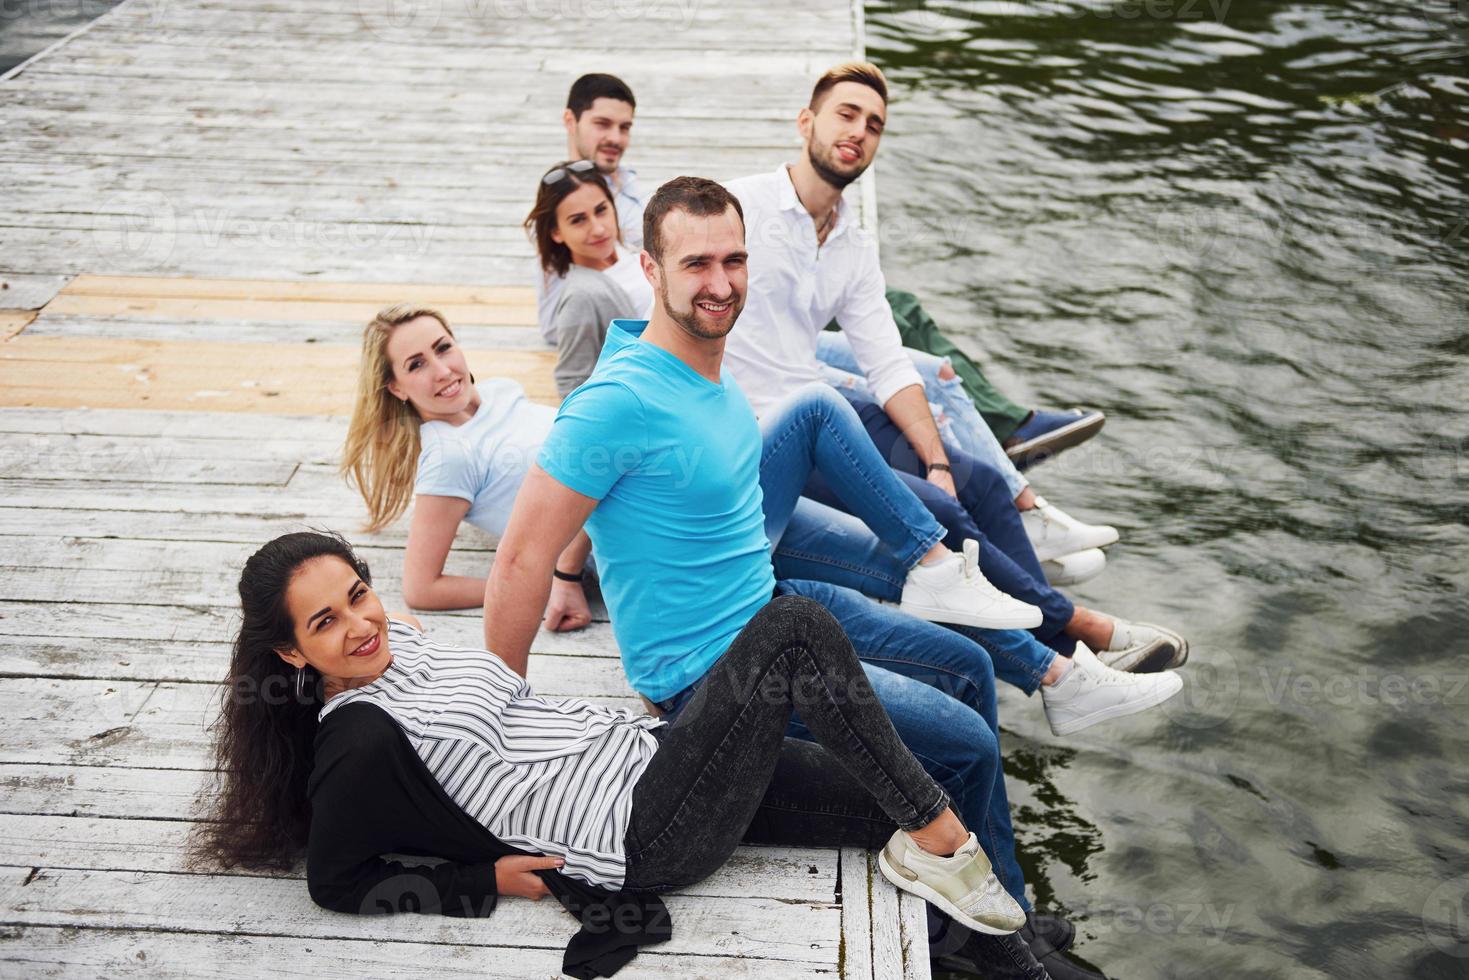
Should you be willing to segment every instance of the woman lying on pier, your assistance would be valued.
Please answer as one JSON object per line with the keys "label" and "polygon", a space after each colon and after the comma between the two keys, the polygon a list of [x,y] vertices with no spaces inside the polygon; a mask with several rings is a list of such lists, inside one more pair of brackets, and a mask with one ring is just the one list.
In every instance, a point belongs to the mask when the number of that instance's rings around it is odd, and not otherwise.
{"label": "woman lying on pier", "polygon": [[[763,641],[736,640],[674,723],[577,699],[546,700],[492,653],[433,642],[410,617],[389,617],[373,590],[368,566],[337,536],[302,531],[274,539],[248,559],[238,584],[242,609],[217,736],[218,788],[205,798],[210,820],[199,825],[195,856],[213,864],[288,867],[306,850],[309,894],[324,907],[351,913],[419,911],[478,916],[492,911],[500,894],[538,898],[551,893],[582,918],[584,929],[567,950],[567,970],[577,976],[610,975],[642,945],[668,938],[661,905],[645,896],[688,887],[718,871],[742,840],[792,845],[881,847],[885,875],[959,923],[1008,950],[1027,916],[997,880],[978,841],[950,807],[950,797],[904,746],[874,694],[845,634],[826,610],[801,596],[778,597],[752,621]],[[794,709],[820,745],[784,738]],[[432,867],[407,867],[384,854],[414,854],[447,859]],[[778,683],[750,685],[749,677],[778,678]]]}
{"label": "woman lying on pier", "polygon": [[[1058,518],[1036,524],[1039,508],[1021,512],[1002,471],[979,452],[964,477],[972,507],[945,495],[933,505],[933,515],[946,530],[945,542],[958,549],[966,539],[980,541],[980,571],[1006,595],[1038,608],[1044,617],[1033,633],[1046,646],[1070,657],[1078,641],[1097,653],[1104,663],[1125,671],[1150,672],[1181,666],[1187,658],[1187,642],[1176,632],[1149,623],[1129,622],[1073,603],[1048,581],[1048,575],[1081,581],[1080,568],[1104,565],[1102,553],[1089,545],[1083,550],[1061,556],[1046,536],[1066,526],[1117,538],[1111,528],[1085,526],[1047,505]],[[537,247],[542,275],[561,279],[549,326],[559,347],[555,382],[562,398],[591,375],[612,319],[646,316],[654,301],[652,288],[641,268],[638,253],[621,244],[615,202],[603,176],[592,166],[571,162],[554,166],[538,185],[536,201],[524,225]],[[843,481],[820,471],[800,490],[812,501],[850,512],[842,497]],[[829,364],[847,371],[856,365],[850,349],[839,339],[821,345]],[[975,423],[1001,460],[1005,454],[977,415]],[[858,418],[857,435],[867,435]],[[1063,558],[1068,564],[1064,570],[1054,563]],[[884,600],[890,596],[861,589]]]}

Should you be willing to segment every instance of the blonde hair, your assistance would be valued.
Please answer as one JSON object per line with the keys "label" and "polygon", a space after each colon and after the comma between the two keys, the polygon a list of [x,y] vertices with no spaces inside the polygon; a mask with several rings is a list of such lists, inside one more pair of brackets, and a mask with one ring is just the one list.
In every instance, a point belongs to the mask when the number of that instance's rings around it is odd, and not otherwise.
{"label": "blonde hair", "polygon": [[364,330],[357,393],[343,453],[341,472],[361,493],[370,513],[366,531],[374,532],[389,526],[403,514],[411,501],[420,447],[421,417],[408,400],[396,397],[387,389],[394,373],[385,348],[396,327],[423,316],[435,318],[452,337],[452,331],[443,315],[434,309],[395,304],[378,312]]}
{"label": "blonde hair", "polygon": [[873,63],[862,61],[850,61],[836,65],[823,74],[816,83],[811,96],[809,107],[813,112],[819,111],[821,103],[828,92],[838,84],[845,82],[854,82],[865,85],[878,93],[886,105],[888,98],[888,92],[886,80],[880,69]]}

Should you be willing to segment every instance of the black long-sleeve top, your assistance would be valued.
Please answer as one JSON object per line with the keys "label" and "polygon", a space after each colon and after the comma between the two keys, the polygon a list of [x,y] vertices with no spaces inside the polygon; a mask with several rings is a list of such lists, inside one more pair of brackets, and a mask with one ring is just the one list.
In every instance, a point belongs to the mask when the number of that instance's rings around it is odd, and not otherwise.
{"label": "black long-sleeve top", "polygon": [[[329,714],[318,729],[308,790],[312,811],[306,874],[312,900],[327,909],[356,914],[416,912],[479,917],[492,913],[497,900],[494,862],[501,856],[526,853],[502,842],[455,804],[435,780],[390,715],[371,703],[351,703]],[[612,975],[635,956],[639,947],[671,938],[671,926],[666,908],[658,897],[599,889],[553,871],[538,872],[559,902],[583,924],[567,946],[562,970],[577,979]],[[434,867],[410,866],[383,858],[386,853],[444,858]]]}

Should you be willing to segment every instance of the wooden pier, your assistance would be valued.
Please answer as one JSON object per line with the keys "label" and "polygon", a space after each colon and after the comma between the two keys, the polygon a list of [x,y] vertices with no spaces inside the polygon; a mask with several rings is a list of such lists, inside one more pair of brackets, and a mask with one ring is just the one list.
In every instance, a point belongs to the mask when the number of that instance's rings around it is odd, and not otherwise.
{"label": "wooden pier", "polygon": [[[487,920],[326,913],[310,903],[301,875],[198,874],[183,863],[236,613],[235,580],[244,558],[271,535],[307,526],[340,529],[360,545],[388,602],[397,604],[406,523],[374,536],[359,533],[365,509],[336,473],[362,325],[378,306],[406,299],[445,309],[481,374],[513,374],[539,399],[552,401],[551,360],[535,330],[528,247],[519,228],[541,171],[565,153],[559,117],[568,83],[582,71],[609,70],[627,79],[640,99],[630,160],[647,188],[683,172],[725,179],[772,168],[797,146],[793,116],[816,74],[862,47],[861,3],[759,0],[324,0],[131,0],[0,80],[0,516],[0,976],[555,976],[575,921],[552,903],[508,900]],[[864,851],[745,847],[719,874],[670,900],[676,938],[639,956],[623,976],[927,978],[923,908],[886,885]],[[538,691],[631,703],[605,616],[583,633],[539,636],[530,672]],[[466,528],[451,553],[450,572],[482,574],[493,558],[493,541]],[[478,612],[424,615],[432,633],[478,643]]]}

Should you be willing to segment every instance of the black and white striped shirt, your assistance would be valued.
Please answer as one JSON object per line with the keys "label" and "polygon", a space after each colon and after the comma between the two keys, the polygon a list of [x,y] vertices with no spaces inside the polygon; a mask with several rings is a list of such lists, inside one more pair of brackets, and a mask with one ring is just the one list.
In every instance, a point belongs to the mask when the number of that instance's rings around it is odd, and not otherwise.
{"label": "black and white striped shirt", "polygon": [[527,682],[488,651],[453,648],[435,643],[409,625],[391,619],[388,637],[392,660],[384,674],[370,684],[336,695],[320,710],[319,721],[344,704],[367,699],[384,710],[401,726],[421,759],[451,798],[496,837],[518,848],[565,858],[564,873],[598,886],[621,889],[625,873],[624,839],[630,816],[633,788],[658,748],[651,730],[663,723],[640,713],[600,706],[579,698],[549,699],[535,695]]}

